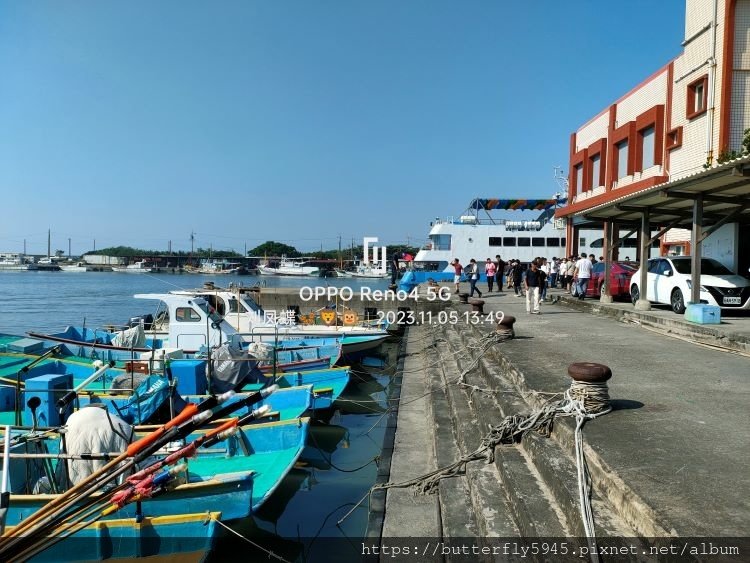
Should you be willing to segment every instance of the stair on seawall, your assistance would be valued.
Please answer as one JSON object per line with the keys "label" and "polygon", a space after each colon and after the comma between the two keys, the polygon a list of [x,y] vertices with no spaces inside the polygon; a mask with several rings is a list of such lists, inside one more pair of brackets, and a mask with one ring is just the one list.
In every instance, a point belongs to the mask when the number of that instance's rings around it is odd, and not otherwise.
{"label": "stair on seawall", "polygon": [[[481,460],[469,463],[464,481],[476,523],[481,535],[508,537],[581,537],[585,535],[579,506],[576,464],[570,451],[565,451],[557,441],[529,432],[518,445],[495,447],[495,463],[490,465]],[[436,338],[445,339],[436,349],[440,352],[440,369],[433,368],[432,378],[440,378],[451,419],[456,452],[462,455],[475,450],[490,426],[499,424],[505,416],[531,413],[538,404],[530,405],[521,394],[529,392],[503,373],[499,354],[504,346],[513,346],[513,340],[496,344],[478,359],[478,350],[466,351],[470,345],[476,347],[492,325],[455,324],[441,326]],[[637,535],[618,511],[594,490],[592,502],[597,535],[633,537]],[[478,365],[466,373],[465,382],[477,388],[461,387],[455,384],[463,370],[469,369],[476,360]],[[442,517],[445,526],[451,519],[444,505]],[[443,480],[440,491],[442,500],[445,483],[450,480]],[[556,420],[557,429],[568,421]]]}

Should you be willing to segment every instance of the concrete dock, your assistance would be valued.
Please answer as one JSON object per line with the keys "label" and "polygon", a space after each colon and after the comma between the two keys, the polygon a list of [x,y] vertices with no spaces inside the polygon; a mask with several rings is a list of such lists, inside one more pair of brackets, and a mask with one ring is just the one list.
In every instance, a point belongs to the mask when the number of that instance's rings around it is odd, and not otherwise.
{"label": "concrete dock", "polygon": [[[592,481],[594,518],[598,537],[745,536],[750,528],[750,408],[750,356],[744,350],[750,318],[729,319],[719,328],[692,327],[670,311],[656,310],[635,318],[627,305],[602,306],[598,301],[570,302],[558,291],[549,295],[560,298],[555,305],[543,303],[541,315],[527,315],[524,300],[508,292],[485,294],[485,312],[499,311],[516,316],[516,339],[496,344],[478,357],[477,345],[495,323],[436,323],[409,327],[390,479],[395,484],[447,465],[476,448],[490,425],[496,425],[507,415],[531,412],[571,384],[566,370],[570,363],[588,361],[609,365],[614,375],[608,383],[613,412],[586,423],[584,430],[585,452]],[[580,537],[584,535],[578,499],[572,418],[557,418],[550,438],[528,433],[518,445],[498,447],[493,464],[474,460],[458,475],[441,481],[437,495],[415,496],[410,489],[390,489],[386,495],[382,537],[480,538],[485,537]],[[460,314],[470,308],[453,300],[448,307]],[[472,389],[455,384],[463,371]]]}

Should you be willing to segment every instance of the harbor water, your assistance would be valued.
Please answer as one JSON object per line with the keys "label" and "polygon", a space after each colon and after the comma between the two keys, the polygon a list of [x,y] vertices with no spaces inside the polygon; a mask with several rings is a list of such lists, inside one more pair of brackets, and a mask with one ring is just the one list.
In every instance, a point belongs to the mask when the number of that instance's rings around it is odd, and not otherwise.
{"label": "harbor water", "polygon": [[[232,527],[243,539],[226,529],[210,559],[217,561],[236,556],[238,550],[266,560],[270,551],[287,561],[312,561],[351,560],[357,557],[358,541],[365,533],[368,521],[368,502],[364,502],[339,524],[340,520],[363,498],[376,479],[387,422],[386,409],[399,346],[395,339],[384,344],[374,355],[381,359],[383,367],[379,369],[353,366],[350,385],[333,409],[315,414],[306,449],[295,467],[257,515],[246,521],[231,523]],[[375,289],[386,289],[389,280],[294,278],[246,276],[205,276],[189,274],[145,274],[38,272],[0,272],[0,332],[22,335],[28,331],[57,333],[69,325],[85,325],[92,328],[124,323],[133,316],[155,312],[157,303],[133,298],[136,293],[162,293],[176,289],[196,288],[209,281],[225,287],[232,283],[270,287],[295,287],[325,285],[358,287],[366,284]],[[337,553],[330,553],[333,544]]]}

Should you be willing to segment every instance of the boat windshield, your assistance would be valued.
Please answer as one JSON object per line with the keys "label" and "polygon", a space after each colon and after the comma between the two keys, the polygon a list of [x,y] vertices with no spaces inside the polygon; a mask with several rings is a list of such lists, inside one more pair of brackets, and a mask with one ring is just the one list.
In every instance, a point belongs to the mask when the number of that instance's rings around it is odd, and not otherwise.
{"label": "boat windshield", "polygon": [[210,320],[215,323],[222,323],[223,318],[217,311],[214,307],[210,306],[205,300],[201,299],[194,300],[194,304],[200,308],[203,312],[207,314]]}

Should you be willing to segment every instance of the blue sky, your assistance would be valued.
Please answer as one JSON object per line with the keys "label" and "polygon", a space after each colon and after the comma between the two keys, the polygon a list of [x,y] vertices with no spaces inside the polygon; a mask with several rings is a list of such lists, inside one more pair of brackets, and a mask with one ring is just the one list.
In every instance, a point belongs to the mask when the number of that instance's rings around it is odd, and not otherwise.
{"label": "blue sky", "polygon": [[13,251],[46,252],[48,228],[52,230],[53,247],[67,250],[70,237],[74,254],[119,243],[154,249],[189,250],[191,230],[197,247],[242,250],[270,239],[284,241],[302,250],[330,247],[369,235],[388,243],[423,243],[433,217],[460,214],[473,197],[550,197],[556,190],[552,167],[567,164],[570,132],[679,53],[684,31],[684,0],[661,0],[534,2],[413,0],[329,1],[111,1],[1,0],[0,5],[0,187],[4,210],[0,230],[0,251]]}

